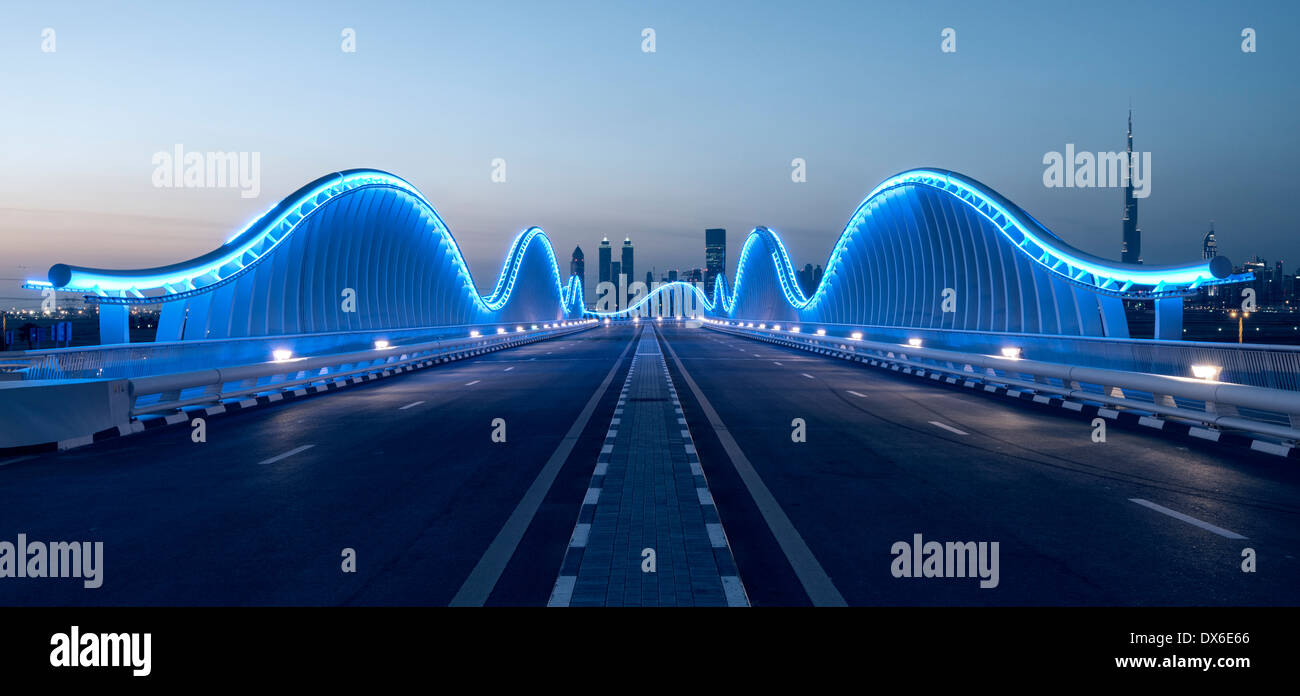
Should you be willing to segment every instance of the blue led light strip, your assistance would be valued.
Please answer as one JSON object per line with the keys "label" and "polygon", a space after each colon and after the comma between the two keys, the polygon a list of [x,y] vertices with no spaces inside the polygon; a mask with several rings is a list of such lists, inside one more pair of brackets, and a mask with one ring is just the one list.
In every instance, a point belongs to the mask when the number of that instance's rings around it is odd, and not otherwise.
{"label": "blue led light strip", "polygon": [[[91,293],[91,299],[114,304],[150,304],[185,298],[213,290],[245,273],[277,247],[313,214],[338,196],[363,188],[389,188],[408,198],[429,217],[437,232],[447,240],[457,271],[473,289],[477,287],[453,236],[432,205],[417,189],[400,177],[377,170],[348,170],[323,177],[280,203],[214,251],[190,261],[156,269],[137,271],[118,271],[76,267],[59,264],[52,268],[50,281],[31,280],[24,285],[29,288]],[[558,294],[562,299],[566,315],[581,305],[581,285],[574,279],[563,285],[552,245],[541,228],[531,227],[515,237],[492,294],[487,296],[471,293],[481,309],[491,312],[499,311],[509,301],[521,265],[532,243],[540,243],[547,256]],[[162,290],[163,294],[144,297],[141,291]]]}

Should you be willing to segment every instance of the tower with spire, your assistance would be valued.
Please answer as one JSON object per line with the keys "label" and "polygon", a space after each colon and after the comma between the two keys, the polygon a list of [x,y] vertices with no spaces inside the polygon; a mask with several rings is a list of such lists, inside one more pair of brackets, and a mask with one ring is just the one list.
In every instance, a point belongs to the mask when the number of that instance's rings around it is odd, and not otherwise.
{"label": "tower with spire", "polygon": [[1203,236],[1202,245],[1202,255],[1203,259],[1211,259],[1217,256],[1217,241],[1214,229],[1214,221],[1210,221],[1210,230]]}
{"label": "tower with spire", "polygon": [[1138,226],[1138,216],[1137,201],[1134,195],[1133,174],[1133,149],[1132,114],[1130,108],[1128,116],[1127,155],[1127,180],[1125,190],[1121,260],[1126,263],[1141,264],[1141,232]]}

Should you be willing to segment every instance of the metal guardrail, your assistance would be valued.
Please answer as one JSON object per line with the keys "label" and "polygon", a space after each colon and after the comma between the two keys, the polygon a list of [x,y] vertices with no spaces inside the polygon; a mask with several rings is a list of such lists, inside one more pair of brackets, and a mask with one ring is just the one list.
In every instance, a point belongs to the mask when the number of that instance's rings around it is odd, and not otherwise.
{"label": "metal guardrail", "polygon": [[[1287,390],[1300,391],[1300,345],[1244,344],[1202,341],[1173,341],[1148,339],[970,331],[958,329],[899,327],[776,320],[786,326],[801,325],[805,334],[822,327],[831,335],[849,336],[853,332],[860,332],[876,341],[901,344],[912,338],[921,338],[926,346],[970,353],[998,353],[999,347],[1010,344],[1020,346],[1037,360],[1136,372],[1188,377],[1191,364],[1213,364],[1221,367],[1220,379],[1233,383]],[[775,323],[770,319],[745,319],[756,326],[764,320],[769,327]]]}
{"label": "metal guardrail", "polygon": [[260,363],[133,378],[129,380],[130,416],[172,411],[186,406],[215,403],[247,396],[271,393],[342,380],[368,374],[389,372],[417,362],[440,358],[453,359],[484,351],[497,350],[587,330],[596,327],[596,320],[575,320],[556,324],[557,328],[488,335],[450,340],[438,340],[330,355],[296,358]]}
{"label": "metal guardrail", "polygon": [[[13,352],[3,356],[3,361],[15,365],[12,369],[24,380],[133,378],[182,372],[216,366],[244,365],[267,360],[276,349],[288,349],[296,355],[323,355],[365,350],[377,340],[386,340],[395,345],[461,338],[476,330],[485,336],[494,335],[500,327],[512,333],[521,325],[511,321],[488,324],[363,330],[285,335],[120,344]],[[564,324],[566,319],[521,323],[525,327]]]}
{"label": "metal guardrail", "polygon": [[904,366],[1031,391],[1141,411],[1161,417],[1181,419],[1217,429],[1233,429],[1274,437],[1291,443],[1300,440],[1300,392],[1194,378],[1071,365],[1003,355],[988,355],[839,336],[824,336],[775,328],[753,328],[722,320],[704,319],[705,328],[798,348],[821,351],[850,360],[876,359]]}

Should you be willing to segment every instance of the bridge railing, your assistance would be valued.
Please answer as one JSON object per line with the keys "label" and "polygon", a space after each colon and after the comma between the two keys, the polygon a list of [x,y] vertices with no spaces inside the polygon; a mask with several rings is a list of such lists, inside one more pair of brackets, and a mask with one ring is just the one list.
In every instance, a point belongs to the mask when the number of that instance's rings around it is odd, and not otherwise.
{"label": "bridge railing", "polygon": [[287,357],[273,361],[135,378],[129,380],[130,416],[172,411],[188,406],[213,403],[255,395],[273,393],[370,375],[387,374],[411,365],[432,360],[450,360],[586,330],[596,325],[595,320],[573,320],[534,330],[524,329],[449,340],[438,340],[402,345],[392,345],[345,353],[306,357]]}
{"label": "bridge railing", "polygon": [[[1190,365],[1211,364],[1221,367],[1221,381],[1300,392],[1300,346],[1162,340],[988,332],[936,328],[924,329],[867,325],[851,325],[816,322],[779,322],[788,327],[798,325],[806,335],[820,328],[826,329],[828,335],[847,337],[858,331],[870,340],[904,345],[908,339],[920,338],[926,347],[949,349],[966,353],[998,354],[1002,346],[1017,345],[1036,360],[1127,371],[1175,376],[1191,376]],[[760,320],[745,320],[758,326]]]}
{"label": "bridge railing", "polygon": [[275,336],[140,343],[12,352],[4,356],[3,364],[10,373],[24,380],[106,379],[140,377],[181,372],[210,367],[242,365],[267,361],[278,350],[288,350],[298,356],[325,355],[365,350],[381,339],[394,345],[465,338],[476,332],[484,336],[495,335],[500,328],[514,334],[521,327],[528,333],[547,329],[567,322],[562,319],[519,324],[508,322],[485,324],[319,333]]}
{"label": "bridge railing", "polygon": [[1300,392],[1218,381],[1221,366],[1210,362],[1186,364],[1186,371],[1198,371],[1208,377],[1197,378],[1074,365],[1068,363],[1032,359],[1034,351],[1016,342],[1003,343],[997,354],[957,351],[916,345],[871,340],[861,333],[851,333],[848,337],[807,333],[804,326],[793,332],[794,326],[764,325],[708,319],[703,321],[708,328],[788,346],[813,350],[856,361],[872,359],[924,371],[936,377],[944,375],[1140,411],[1158,416],[1189,421],[1209,428],[1240,430],[1293,442],[1300,441]]}

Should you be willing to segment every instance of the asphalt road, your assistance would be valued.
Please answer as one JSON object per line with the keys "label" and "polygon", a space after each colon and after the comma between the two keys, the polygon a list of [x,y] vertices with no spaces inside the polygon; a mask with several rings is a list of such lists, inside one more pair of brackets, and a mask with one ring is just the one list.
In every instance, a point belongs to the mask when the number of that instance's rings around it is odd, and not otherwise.
{"label": "asphalt road", "polygon": [[[836,595],[849,605],[1179,605],[1296,604],[1300,596],[1300,476],[1290,462],[1189,445],[1155,433],[1110,428],[1106,443],[1093,443],[1089,421],[845,362],[668,322],[660,330],[668,363],[747,592],[755,605],[829,604]],[[307,399],[210,419],[205,443],[193,443],[185,426],[107,441],[90,447],[0,464],[0,540],[104,541],[104,584],[93,591],[77,580],[0,578],[0,605],[347,605],[546,604],[627,369],[632,328],[603,326],[581,334],[504,351]],[[999,542],[999,585],[981,590],[978,578],[894,578],[890,547],[917,534],[927,541]],[[1258,572],[1242,573],[1242,550],[1256,552]],[[341,572],[344,548],[356,551],[356,573]],[[495,418],[506,421],[506,443],[491,441]],[[792,442],[795,418],[804,419],[807,442]]]}
{"label": "asphalt road", "polygon": [[[507,603],[546,603],[628,362],[618,360],[633,338],[629,328],[599,328],[570,337],[532,344],[302,400],[209,420],[206,443],[192,443],[189,427],[169,428],[0,466],[0,542],[25,533],[29,540],[104,541],[104,581],[100,589],[85,589],[79,580],[0,579],[0,604],[117,605],[308,605],[365,604],[446,605],[451,601],[609,371],[617,366],[619,374],[580,438],[532,523],[558,540],[543,548],[526,538],[514,553],[515,574],[493,585]],[[506,443],[492,443],[492,421],[506,420]],[[356,573],[342,573],[344,548],[356,550]]]}
{"label": "asphalt road", "polygon": [[[1300,597],[1300,474],[1290,461],[1187,444],[1156,433],[1109,428],[1105,442],[1093,442],[1090,419],[1064,415],[1062,409],[1032,408],[921,379],[716,332],[665,324],[662,335],[849,605],[1295,605]],[[743,578],[755,604],[790,604],[810,601],[714,432],[670,357],[673,372]],[[926,541],[997,541],[1001,552],[998,587],[981,589],[976,579],[893,577],[893,543],[912,540],[917,533]],[[1247,538],[1232,539],[1131,500],[1142,500]],[[1254,549],[1258,572],[1242,572],[1245,548]],[[806,443],[792,442],[795,418],[805,419]]]}

